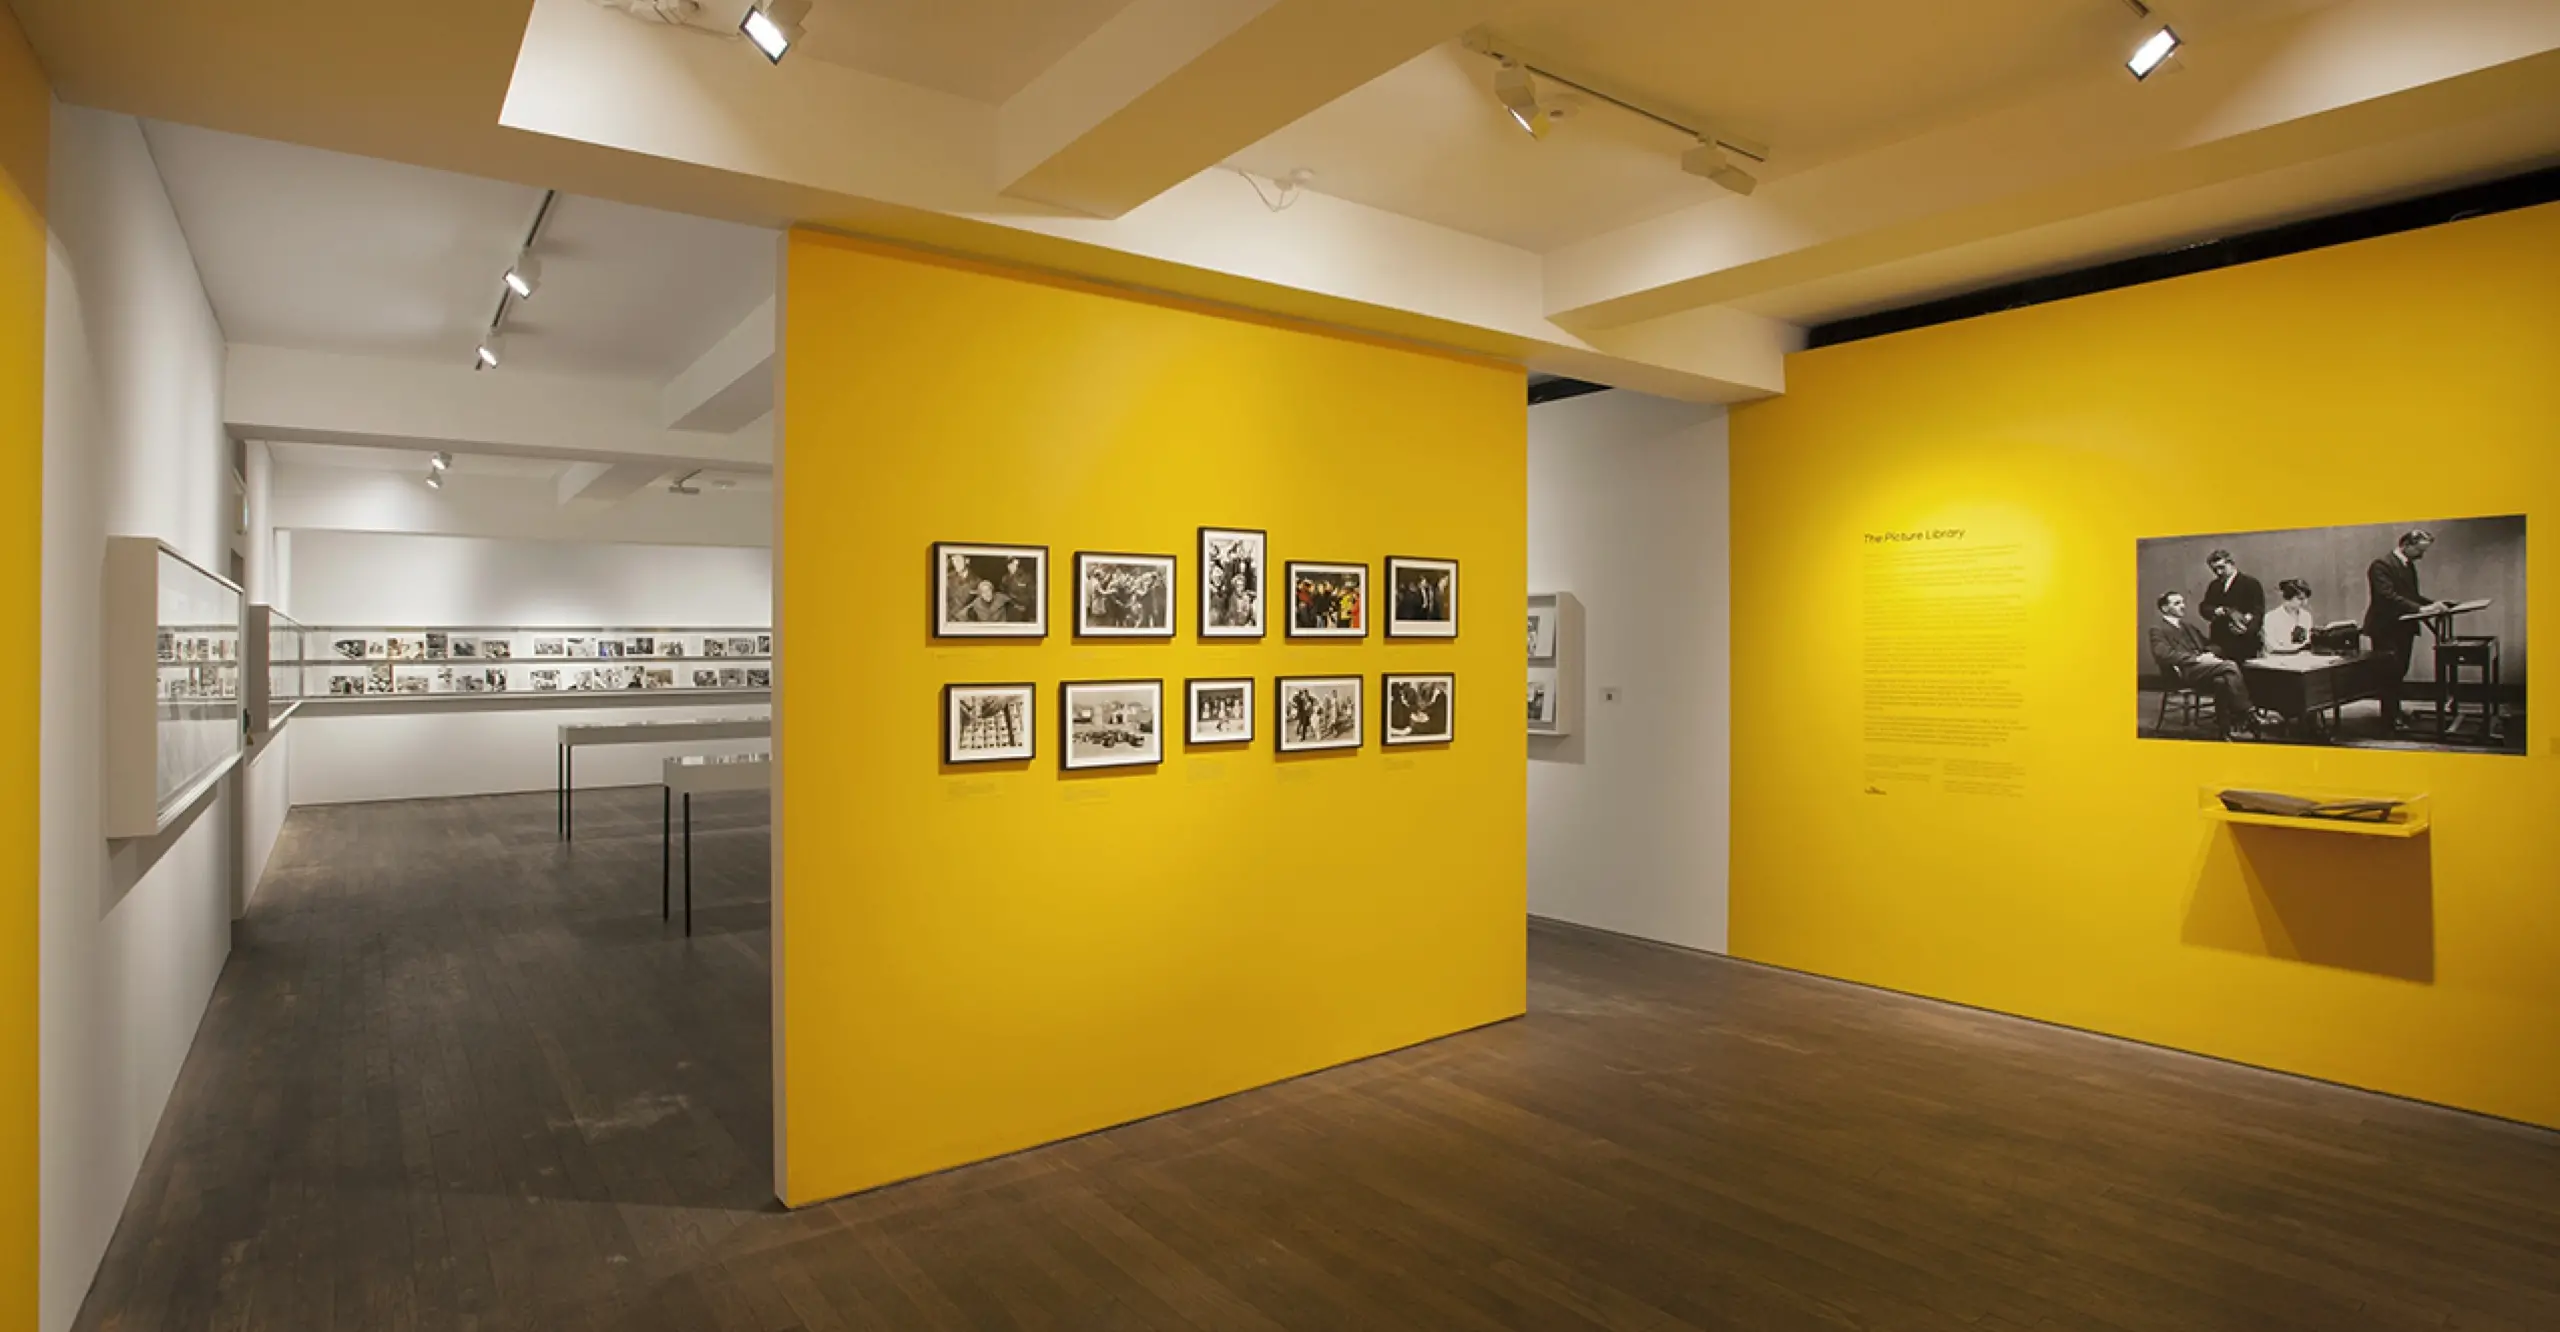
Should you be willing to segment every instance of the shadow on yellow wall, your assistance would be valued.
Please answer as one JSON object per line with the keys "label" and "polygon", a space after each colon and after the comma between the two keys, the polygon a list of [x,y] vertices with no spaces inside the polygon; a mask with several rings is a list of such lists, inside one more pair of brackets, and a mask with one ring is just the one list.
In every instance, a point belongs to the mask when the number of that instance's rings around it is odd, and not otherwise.
{"label": "shadow on yellow wall", "polygon": [[2190,945],[2432,984],[2436,971],[2431,837],[2385,840],[2270,827],[2216,826],[2199,859],[2181,938]]}

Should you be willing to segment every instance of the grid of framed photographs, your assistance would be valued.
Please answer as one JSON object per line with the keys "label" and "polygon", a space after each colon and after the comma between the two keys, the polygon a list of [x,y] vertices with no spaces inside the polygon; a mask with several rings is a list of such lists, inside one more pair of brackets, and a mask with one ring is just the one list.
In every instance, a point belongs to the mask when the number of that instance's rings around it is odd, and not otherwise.
{"label": "grid of framed photographs", "polygon": [[[1369,693],[1364,675],[1277,676],[1267,703],[1252,677],[1203,677],[1181,681],[1180,737],[1192,748],[1250,745],[1256,738],[1261,707],[1272,707],[1277,754],[1357,750],[1367,742]],[[929,617],[934,640],[1046,638],[1050,626],[1050,547],[1043,545],[937,542],[930,547]],[[1066,582],[1073,634],[1078,640],[1171,639],[1180,633],[1184,592],[1180,557],[1172,554],[1076,551]],[[1062,681],[1057,704],[1061,770],[1153,767],[1163,762],[1168,719],[1163,679]],[[1273,612],[1268,533],[1260,528],[1197,528],[1191,629],[1203,641],[1265,638]],[[947,766],[1030,762],[1038,753],[1038,686],[1031,683],[948,682],[941,691],[942,760]],[[1288,561],[1277,594],[1277,613],[1290,639],[1367,639],[1375,604],[1369,563]],[[1453,640],[1458,634],[1458,561],[1393,555],[1385,559],[1386,637]],[[1455,675],[1441,672],[1381,675],[1382,746],[1419,746],[1453,743]]]}
{"label": "grid of framed photographs", "polygon": [[421,628],[337,627],[304,630],[299,665],[302,698],[405,697],[457,698],[588,693],[668,692],[685,694],[759,692],[771,689],[772,633],[764,627],[662,629],[481,627]]}

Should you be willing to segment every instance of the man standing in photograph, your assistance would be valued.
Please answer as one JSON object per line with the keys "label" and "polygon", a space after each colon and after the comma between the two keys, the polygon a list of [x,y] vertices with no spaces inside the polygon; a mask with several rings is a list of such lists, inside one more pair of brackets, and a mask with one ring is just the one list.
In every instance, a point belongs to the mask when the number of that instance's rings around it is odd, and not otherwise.
{"label": "man standing in photograph", "polygon": [[2231,663],[2245,662],[2263,654],[2262,628],[2267,603],[2262,583],[2241,571],[2230,551],[2217,548],[2207,558],[2213,580],[2204,593],[2199,607],[2216,653]]}
{"label": "man standing in photograph", "polygon": [[2252,704],[2240,666],[2218,653],[2204,634],[2185,620],[2186,602],[2183,593],[2167,592],[2157,599],[2158,621],[2148,629],[2147,642],[2156,667],[2173,685],[2194,689],[2214,699],[2219,729],[2224,739],[2254,738],[2257,726],[2282,721],[2272,713],[2262,713]]}
{"label": "man standing in photograph", "polygon": [[2425,556],[2436,538],[2426,529],[2414,529],[2401,535],[2393,551],[2373,561],[2368,570],[2369,603],[2362,629],[2374,646],[2382,715],[2394,734],[2406,733],[2410,729],[2400,707],[2403,687],[2423,621],[2407,617],[2436,614],[2444,609],[2444,603],[2422,599],[2417,562]]}

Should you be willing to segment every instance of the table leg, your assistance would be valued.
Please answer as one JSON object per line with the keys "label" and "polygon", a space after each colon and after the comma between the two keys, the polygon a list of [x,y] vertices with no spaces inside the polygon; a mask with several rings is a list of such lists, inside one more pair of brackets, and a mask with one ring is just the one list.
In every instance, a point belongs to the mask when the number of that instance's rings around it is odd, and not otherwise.
{"label": "table leg", "polygon": [[685,933],[688,938],[692,932],[693,896],[692,890],[691,821],[690,807],[691,794],[689,790],[684,797],[684,879]]}
{"label": "table leg", "polygon": [[668,919],[671,913],[670,893],[672,844],[672,788],[662,786],[662,921]]}

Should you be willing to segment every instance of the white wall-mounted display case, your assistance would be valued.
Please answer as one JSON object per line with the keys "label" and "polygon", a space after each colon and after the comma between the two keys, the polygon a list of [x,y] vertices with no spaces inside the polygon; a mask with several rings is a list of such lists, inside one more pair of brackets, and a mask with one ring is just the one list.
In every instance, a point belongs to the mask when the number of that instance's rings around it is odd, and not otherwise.
{"label": "white wall-mounted display case", "polygon": [[382,699],[486,700],[492,697],[592,697],[598,694],[761,694],[771,689],[771,628],[413,627],[321,627],[303,633],[301,695],[310,702]]}
{"label": "white wall-mounted display case", "polygon": [[261,739],[280,729],[301,704],[303,698],[304,658],[311,629],[271,606],[253,603],[248,607],[244,643],[247,656],[243,677],[247,693],[245,709],[252,737]]}
{"label": "white wall-mounted display case", "polygon": [[109,838],[151,837],[169,826],[236,764],[244,748],[242,669],[243,600],[239,586],[196,565],[154,537],[108,537],[101,599],[105,829]]}
{"label": "white wall-mounted display case", "polygon": [[1583,607],[1571,593],[1532,594],[1528,599],[1528,648],[1527,727],[1532,736],[1562,736],[1574,734],[1580,727],[1583,708]]}

